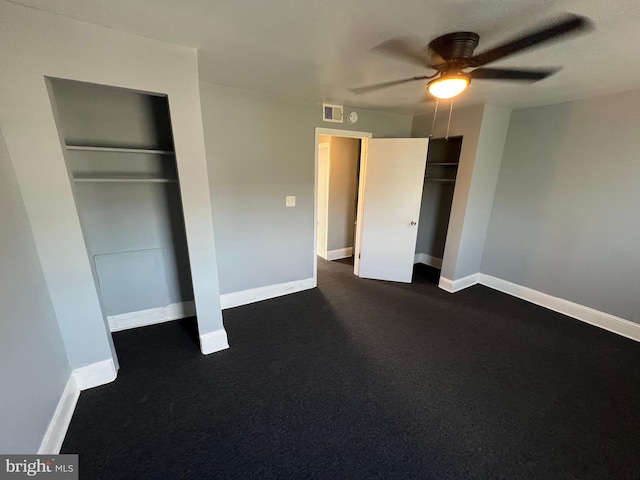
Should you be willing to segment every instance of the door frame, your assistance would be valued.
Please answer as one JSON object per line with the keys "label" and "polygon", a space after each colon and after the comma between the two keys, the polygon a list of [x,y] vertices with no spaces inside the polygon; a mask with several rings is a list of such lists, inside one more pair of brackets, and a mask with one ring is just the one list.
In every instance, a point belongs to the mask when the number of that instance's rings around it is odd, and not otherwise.
{"label": "door frame", "polygon": [[318,159],[319,135],[353,138],[361,139],[360,166],[359,181],[358,200],[356,220],[356,237],[354,240],[354,272],[357,276],[359,272],[359,263],[358,259],[360,234],[361,202],[361,193],[364,192],[363,185],[366,162],[367,140],[373,137],[372,132],[365,132],[315,127],[314,155],[315,159],[314,177],[313,234],[314,234],[313,249],[313,286],[317,287],[317,246],[318,212],[317,204],[318,200]]}
{"label": "door frame", "polygon": [[[320,164],[319,160],[320,156],[319,154],[321,149],[325,148],[327,149],[326,156],[327,165],[325,174],[327,178],[325,193],[325,197],[327,201],[326,209],[327,213],[327,218],[323,221],[325,245],[316,245],[316,254],[326,258],[328,247],[328,203],[329,189],[330,167],[330,142],[322,142],[318,144],[318,180],[319,182]],[[318,240],[318,235],[323,233],[320,228],[320,223],[321,218],[319,206],[319,200],[316,200],[315,204],[318,209],[318,215],[316,223],[317,227],[316,236],[316,243]],[[318,185],[318,199],[320,194],[320,185]],[[318,252],[318,246],[320,250]]]}

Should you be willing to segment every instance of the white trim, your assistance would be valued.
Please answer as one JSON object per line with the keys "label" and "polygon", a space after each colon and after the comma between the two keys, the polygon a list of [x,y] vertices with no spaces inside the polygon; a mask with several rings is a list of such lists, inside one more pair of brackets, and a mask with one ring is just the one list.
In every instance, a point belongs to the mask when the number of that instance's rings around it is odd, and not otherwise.
{"label": "white trim", "polygon": [[201,351],[204,355],[209,354],[224,350],[229,348],[228,340],[226,332],[223,328],[215,331],[204,334],[199,336],[200,340]]}
{"label": "white trim", "polygon": [[[313,219],[314,232],[312,264],[313,268],[313,275],[312,280],[313,284],[311,288],[317,286],[317,236],[318,214],[317,206],[318,196],[318,152],[319,136],[323,135],[353,138],[358,138],[362,140],[361,145],[361,161],[360,188],[362,188],[363,170],[365,166],[366,152],[367,144],[366,139],[372,138],[372,132],[365,132],[317,127],[315,129],[314,154],[315,158],[314,176],[314,202],[313,206],[314,210]],[[358,273],[357,269],[359,265],[357,256],[354,262],[354,273]],[[358,252],[359,242],[356,238],[356,252]],[[360,224],[356,224],[357,231]],[[360,204],[360,196],[357,203]],[[358,215],[357,221],[361,218]]]}
{"label": "white trim", "polygon": [[345,248],[327,251],[327,255],[326,260],[334,260],[351,257],[353,254],[353,247],[349,247]]}
{"label": "white trim", "polygon": [[520,285],[482,273],[479,276],[479,283],[488,287],[530,302],[612,332],[640,342],[640,324],[600,311]]}
{"label": "white trim", "polygon": [[108,359],[75,369],[74,369],[72,374],[77,385],[80,390],[84,390],[102,385],[114,381],[117,375],[117,371],[113,359]]}
{"label": "white trim", "polygon": [[321,135],[341,137],[352,138],[360,138],[358,139],[367,138],[372,138],[372,132],[364,132],[348,130],[319,127],[316,127],[316,136]]}
{"label": "white trim", "polygon": [[109,316],[107,318],[111,332],[113,332],[175,320],[190,317],[196,315],[195,305],[194,301],[186,301],[188,302],[175,303],[162,307]]}
{"label": "white trim", "polygon": [[58,454],[62,445],[80,395],[80,391],[112,382],[116,378],[117,372],[112,358],[74,369],[71,373],[61,395],[51,420],[38,450],[38,454]]}
{"label": "white trim", "polygon": [[441,276],[439,282],[438,287],[450,293],[454,293],[479,283],[479,274],[475,273],[467,276],[453,281],[449,279],[445,278]]}
{"label": "white trim", "polygon": [[358,182],[358,193],[356,211],[356,225],[354,243],[354,275],[360,276],[360,256],[362,245],[362,237],[364,212],[365,198],[365,181],[367,177],[367,166],[369,139],[364,137],[361,141],[361,145],[360,170]]}
{"label": "white trim", "polygon": [[435,257],[428,254],[422,253],[416,253],[414,257],[414,264],[419,263],[431,266],[438,269],[442,269],[442,258]]}
{"label": "white trim", "polygon": [[[248,304],[281,296],[313,288],[317,285],[312,277],[307,279],[278,284],[225,294],[221,295],[220,298],[222,309],[225,309]],[[314,254],[314,264],[317,264],[316,258]]]}
{"label": "white trim", "polygon": [[59,453],[65,437],[75,409],[80,393],[80,389],[77,385],[75,379],[73,372],[69,378],[62,393],[52,418],[37,453],[41,455],[50,454],[54,455]]}
{"label": "white trim", "polygon": [[[322,245],[318,245],[318,250],[317,255],[321,256],[322,258],[327,259],[327,253],[329,237],[329,207],[330,185],[331,163],[331,155],[330,142],[324,142],[318,145],[318,153],[321,148],[327,148],[326,169],[326,184],[325,193],[326,203],[325,208],[326,218],[323,218],[324,236],[324,241]],[[316,226],[316,236],[319,230],[319,222],[320,218],[318,215],[318,222]],[[316,197],[316,208],[319,212],[319,201]],[[318,173],[319,171],[319,164],[318,166]]]}

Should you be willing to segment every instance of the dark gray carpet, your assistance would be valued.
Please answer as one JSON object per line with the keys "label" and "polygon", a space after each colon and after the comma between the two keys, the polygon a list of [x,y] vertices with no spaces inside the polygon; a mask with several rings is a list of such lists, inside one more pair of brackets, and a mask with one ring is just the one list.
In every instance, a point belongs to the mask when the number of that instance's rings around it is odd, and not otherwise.
{"label": "dark gray carpet", "polygon": [[638,479],[640,470],[640,344],[478,285],[452,296],[436,287],[434,270],[420,267],[411,286],[357,279],[346,262],[320,262],[318,289],[224,311],[224,317],[232,348],[206,357],[200,354],[196,345],[193,319],[113,334],[121,366],[117,381],[82,393],[62,453],[79,453],[82,479],[246,479],[250,478],[341,479],[381,478],[388,479]]}

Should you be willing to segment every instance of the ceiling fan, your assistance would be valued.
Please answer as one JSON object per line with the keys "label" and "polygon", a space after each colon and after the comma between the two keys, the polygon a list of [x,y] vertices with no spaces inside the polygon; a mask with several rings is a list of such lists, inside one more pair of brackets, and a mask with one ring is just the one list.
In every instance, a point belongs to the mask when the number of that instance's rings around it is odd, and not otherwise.
{"label": "ceiling fan", "polygon": [[536,30],[524,34],[477,55],[472,54],[479,43],[479,34],[472,32],[454,32],[439,37],[430,42],[426,49],[417,49],[405,39],[391,39],[373,48],[373,52],[391,56],[437,71],[431,76],[419,76],[351,89],[351,93],[360,94],[414,81],[431,80],[427,85],[427,91],[436,98],[444,99],[454,97],[462,92],[473,79],[492,80],[525,81],[531,82],[541,80],[557,72],[560,68],[534,69],[513,69],[483,68],[488,64],[529,48],[554,40],[558,40],[569,33],[576,33],[590,29],[593,25],[587,18],[573,14],[568,14],[563,18]]}

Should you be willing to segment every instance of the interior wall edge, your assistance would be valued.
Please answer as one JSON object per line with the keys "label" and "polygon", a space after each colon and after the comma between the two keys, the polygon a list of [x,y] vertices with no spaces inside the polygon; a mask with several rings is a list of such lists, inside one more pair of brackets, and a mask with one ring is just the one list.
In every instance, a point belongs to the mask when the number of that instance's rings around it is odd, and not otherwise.
{"label": "interior wall edge", "polygon": [[511,110],[485,104],[483,111],[472,174],[467,200],[468,204],[465,212],[460,241],[460,245],[453,278],[463,278],[472,273],[480,271],[494,201],[511,118]]}
{"label": "interior wall edge", "polygon": [[[481,129],[484,116],[485,104],[470,106],[453,111],[451,136],[463,135],[463,139],[461,148],[448,228],[443,256],[442,275],[446,278],[454,278],[458,269],[458,264],[461,260],[462,244],[467,212],[470,207],[470,192],[473,180],[473,173],[477,155]],[[442,118],[435,126],[434,135],[445,136],[446,130],[446,121]]]}

